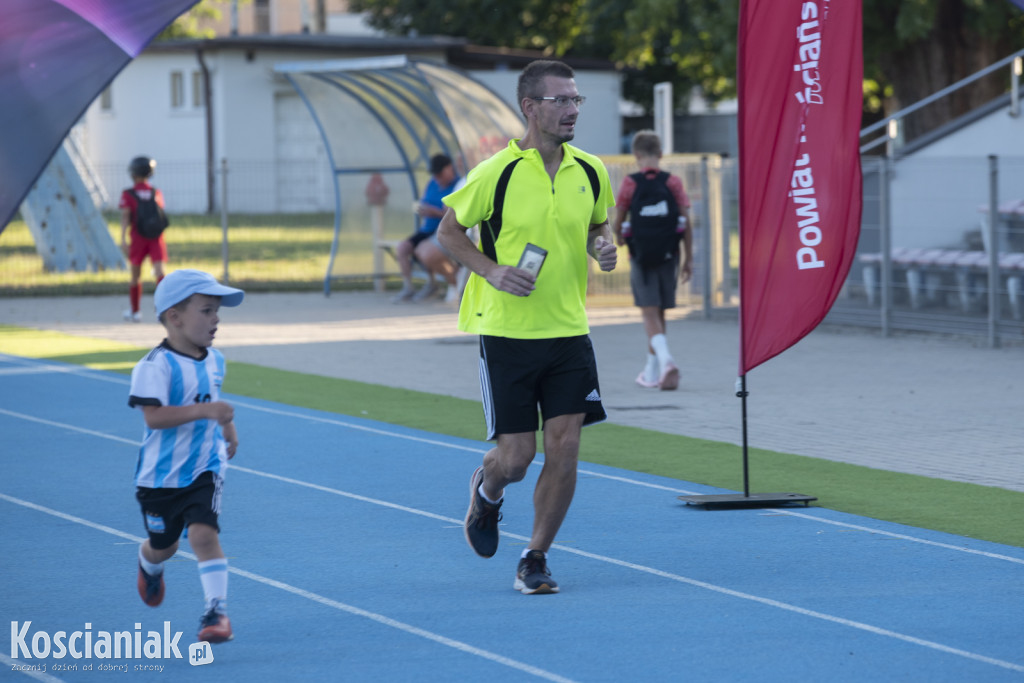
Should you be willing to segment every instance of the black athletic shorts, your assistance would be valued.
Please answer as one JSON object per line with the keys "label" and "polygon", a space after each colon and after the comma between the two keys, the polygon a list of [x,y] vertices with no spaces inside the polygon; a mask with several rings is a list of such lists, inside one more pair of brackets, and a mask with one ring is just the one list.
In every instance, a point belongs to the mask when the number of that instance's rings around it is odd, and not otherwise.
{"label": "black athletic shorts", "polygon": [[184,528],[194,523],[202,523],[211,526],[219,531],[218,518],[223,479],[208,471],[203,473],[189,486],[182,488],[153,488],[137,487],[136,497],[140,504],[144,521],[152,548],[158,550],[170,547],[178,540]]}
{"label": "black athletic shorts", "polygon": [[428,233],[417,232],[406,239],[411,243],[414,249],[420,243],[430,238],[432,235]]}
{"label": "black athletic shorts", "polygon": [[606,419],[600,395],[595,356],[589,335],[548,339],[515,339],[491,336],[480,336],[480,382],[489,441],[501,434],[536,432],[539,426],[538,409],[544,421],[562,415],[585,414],[584,425],[600,422]]}

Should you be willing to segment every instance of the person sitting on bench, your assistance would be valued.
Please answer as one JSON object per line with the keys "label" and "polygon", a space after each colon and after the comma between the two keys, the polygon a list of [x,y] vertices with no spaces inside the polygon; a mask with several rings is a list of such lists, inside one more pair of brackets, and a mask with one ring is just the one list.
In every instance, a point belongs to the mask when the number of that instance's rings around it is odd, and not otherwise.
{"label": "person sitting on bench", "polygon": [[[443,154],[436,154],[430,158],[430,172],[432,176],[415,211],[422,219],[419,229],[407,239],[399,243],[396,248],[396,256],[403,279],[403,288],[392,300],[397,303],[410,300],[419,301],[433,297],[439,291],[434,275],[439,274],[447,281],[450,290],[455,290],[457,279],[457,267],[447,252],[436,239],[436,231],[446,209],[441,200],[453,191],[459,179],[450,158]],[[422,265],[427,275],[427,282],[417,292],[412,283],[413,257]]]}

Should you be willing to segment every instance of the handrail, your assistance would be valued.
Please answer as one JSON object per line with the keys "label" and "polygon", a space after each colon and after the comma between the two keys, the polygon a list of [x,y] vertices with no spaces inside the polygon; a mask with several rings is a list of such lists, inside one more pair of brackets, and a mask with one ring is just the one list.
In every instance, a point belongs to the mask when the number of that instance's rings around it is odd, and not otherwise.
{"label": "handrail", "polygon": [[[860,135],[861,139],[868,135],[886,129],[892,121],[898,121],[949,94],[1013,63],[1016,59],[1024,58],[1024,48],[1007,57],[994,63],[972,75],[958,81],[909,106],[904,108],[861,130]],[[878,139],[861,147],[862,152],[882,144]]]}

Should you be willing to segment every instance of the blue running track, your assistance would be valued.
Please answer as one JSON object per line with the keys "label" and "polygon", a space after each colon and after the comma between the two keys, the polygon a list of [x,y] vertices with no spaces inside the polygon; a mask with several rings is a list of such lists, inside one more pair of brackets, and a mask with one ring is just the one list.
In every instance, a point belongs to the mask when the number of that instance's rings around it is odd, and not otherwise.
{"label": "blue running track", "polygon": [[[531,493],[539,468],[507,491],[500,551],[488,561],[474,555],[462,537],[469,479],[488,444],[232,395],[241,444],[226,481],[221,538],[231,566],[229,608],[236,640],[213,648],[213,663],[193,667],[187,661],[202,609],[202,589],[186,542],[166,567],[167,596],[160,608],[145,607],[136,593],[136,552],[144,532],[131,481],[143,425],[139,413],[127,407],[127,376],[0,354],[0,680],[113,680],[242,682],[300,680],[387,681],[1024,681],[1024,550],[830,511],[824,508],[706,511],[679,503],[678,494],[722,492],[686,482],[582,463],[576,498],[548,562],[563,591],[557,595],[523,596],[512,589],[514,570],[532,524]],[[162,632],[180,633],[180,658],[113,658],[33,657],[60,632]],[[30,621],[27,658],[16,632]],[[110,666],[127,668],[128,678],[111,675]]]}

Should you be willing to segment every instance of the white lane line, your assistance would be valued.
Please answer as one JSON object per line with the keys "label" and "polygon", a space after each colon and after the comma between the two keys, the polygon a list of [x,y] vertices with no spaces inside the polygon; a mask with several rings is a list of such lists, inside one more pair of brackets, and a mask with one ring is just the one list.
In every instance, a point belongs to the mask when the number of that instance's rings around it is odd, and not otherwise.
{"label": "white lane line", "polygon": [[992,559],[1002,560],[1024,565],[1024,559],[940,542],[927,540],[904,534],[875,529],[865,526],[819,518],[809,514],[786,510],[776,510],[772,512],[801,518],[869,533],[955,551],[978,555]]}
{"label": "white lane line", "polygon": [[58,364],[51,364],[40,361],[32,362],[32,360],[0,353],[0,360],[20,366],[13,368],[0,368],[0,375],[15,375],[57,373],[75,375],[110,383],[126,385],[130,383],[126,378],[110,374],[105,371],[97,370],[88,367]]}
{"label": "white lane line", "polygon": [[141,445],[140,441],[126,438],[111,434],[89,429],[83,428],[30,415],[16,412],[0,408],[0,414],[6,415],[31,422],[64,429],[75,432],[131,445],[137,447]]}
{"label": "white lane line", "polygon": [[[424,629],[305,590],[286,583],[229,565],[231,573],[356,616],[368,619],[397,630],[506,666],[543,679],[560,683],[574,683],[573,680],[531,665],[512,659]],[[137,543],[142,543],[143,538],[114,528],[15,497],[0,493],[1,500]],[[197,560],[194,554],[180,550],[176,554],[191,560]]]}
{"label": "white lane line", "polygon": [[[338,419],[261,406],[234,400],[235,405],[262,412],[325,424],[446,448],[480,454],[485,454],[489,450],[455,444],[436,439],[420,437],[348,422]],[[916,537],[845,522],[831,520],[809,514],[782,509],[771,509],[773,514],[787,515],[830,525],[898,539],[929,546],[1024,565],[1024,559]],[[140,442],[113,435],[107,434],[0,408],[0,413],[22,419],[138,446]],[[692,495],[697,492],[579,468],[579,474],[677,494]],[[71,373],[89,377],[96,377],[90,372],[79,371]],[[543,459],[539,457],[532,463],[537,466],[543,466]]]}
{"label": "white lane line", "polygon": [[[646,566],[554,543],[553,548],[580,556],[732,597],[901,641],[933,650],[1014,671],[1024,673],[1024,665],[1017,664],[857,621],[804,608],[780,601],[735,590]],[[363,609],[342,603],[296,587],[231,566],[229,570],[233,573],[360,617],[367,618],[382,624],[552,681],[570,681],[565,678],[532,666]],[[387,507],[407,511],[433,519],[461,525],[459,520],[319,485],[248,469],[236,468],[241,471],[272,479]],[[123,538],[141,543],[142,538],[85,519],[0,493],[0,499]],[[503,532],[505,536],[527,542],[529,537]],[[195,561],[194,554],[178,551],[182,556]]]}
{"label": "white lane line", "polygon": [[[804,608],[779,601],[735,590],[646,566],[557,544],[551,547],[579,556],[633,570],[737,598],[755,602],[772,607],[918,645],[928,648],[1024,673],[1024,666],[974,653],[868,624]],[[340,490],[287,477],[261,472],[247,468],[235,467],[238,471],[266,478],[407,512],[432,519],[448,522],[461,529],[464,521]],[[501,535],[528,543],[529,537],[503,531]]]}
{"label": "white lane line", "polygon": [[830,622],[874,634],[895,639],[927,648],[1018,672],[1024,672],[1024,665],[994,658],[864,623],[804,608],[779,601],[739,591],[640,565],[554,544],[553,547],[585,557],[613,564],[733,597],[751,601],[805,616]]}
{"label": "white lane line", "polygon": [[[731,596],[760,603],[807,616],[894,638],[944,652],[1023,672],[1024,666],[988,657],[870,625],[822,613],[755,595],[745,593],[645,566],[556,544],[558,549],[591,559],[616,565]],[[239,466],[232,467],[238,471],[360,501],[382,506],[457,525],[463,524],[460,520],[333,488]],[[0,413],[25,418],[48,425],[62,427],[87,434],[138,445],[136,442],[119,437],[20,414],[0,409]],[[382,434],[432,443],[444,446],[451,444],[377,430],[373,430]],[[505,536],[528,542],[528,537],[505,532]],[[992,554],[984,555],[1012,561],[1018,559]],[[344,424],[330,419],[315,418],[319,421]],[[941,545],[946,548],[966,551],[970,549]],[[273,410],[290,416],[307,417],[302,415]],[[796,515],[807,517],[815,521],[823,521],[808,515]],[[925,541],[907,536],[909,540]]]}
{"label": "white lane line", "polygon": [[[484,454],[489,450],[453,444],[447,442],[404,434],[384,429],[368,427],[333,418],[307,415],[291,411],[260,406],[237,401],[235,404],[259,411],[362,431],[375,434],[458,450]],[[927,545],[986,557],[1024,565],[1024,558],[1018,558],[920,538],[904,534],[875,529],[861,525],[825,519],[809,514],[773,508],[771,512],[810,520],[827,524]],[[612,475],[584,469],[578,469],[578,474],[683,495],[694,495],[698,492],[675,487],[641,481],[621,476]],[[543,465],[543,458],[537,458],[532,464],[539,466]]]}
{"label": "white lane line", "polygon": [[233,400],[232,404],[237,407],[239,406],[266,413],[282,416],[304,419],[311,422],[333,425],[377,435],[393,437],[424,444],[443,447],[475,453],[486,453],[486,449],[482,450],[478,447],[473,447],[454,444],[440,440],[426,438],[353,423],[338,419],[311,415],[307,415],[295,412],[247,403],[243,401]]}

